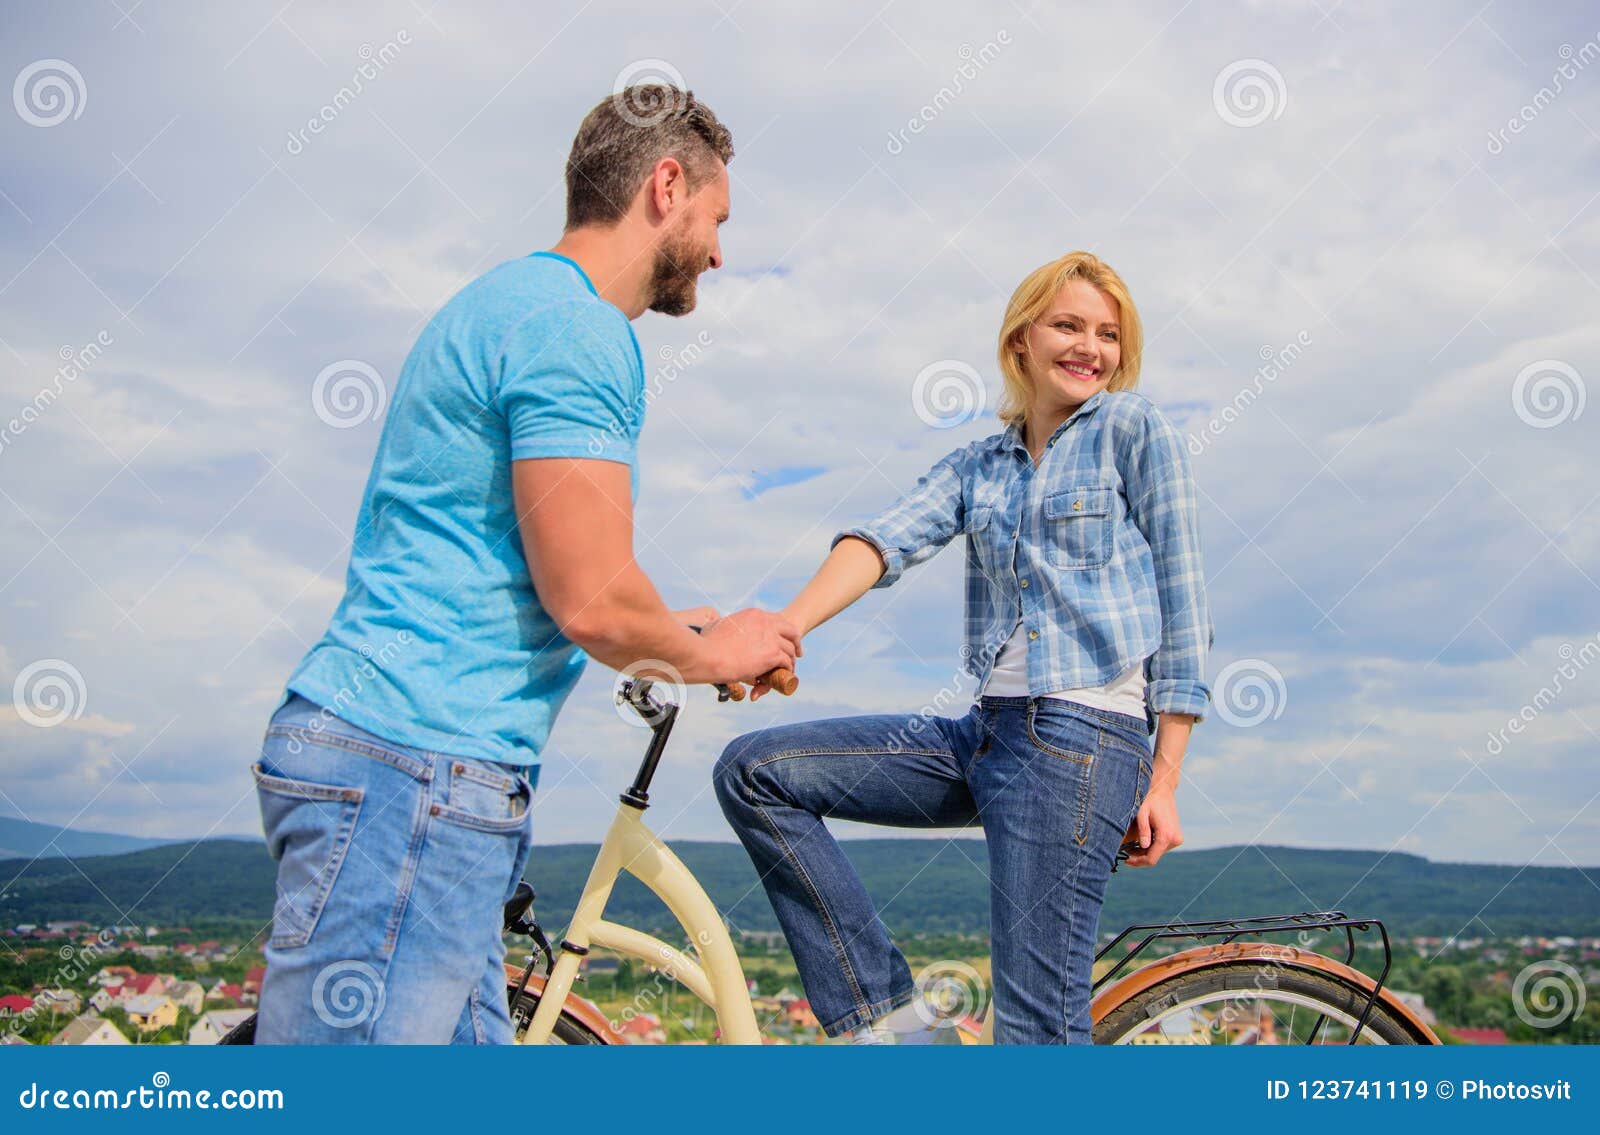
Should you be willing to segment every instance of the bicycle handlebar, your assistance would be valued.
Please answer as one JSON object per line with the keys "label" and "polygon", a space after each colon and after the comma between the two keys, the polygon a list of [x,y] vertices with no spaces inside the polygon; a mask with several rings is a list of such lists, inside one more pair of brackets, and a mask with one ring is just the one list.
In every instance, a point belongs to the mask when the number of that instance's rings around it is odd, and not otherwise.
{"label": "bicycle handlebar", "polygon": [[[785,696],[792,696],[799,684],[798,679],[791,669],[785,668],[776,668],[762,677],[761,681],[766,682],[771,689]],[[728,685],[717,684],[718,694],[725,694],[728,700],[743,701],[746,695],[746,687],[741,683],[736,682]]]}
{"label": "bicycle handlebar", "polygon": [[[773,690],[785,696],[791,696],[797,689],[799,684],[798,679],[791,669],[783,667],[773,669],[758,680],[763,681]],[[743,701],[746,695],[746,688],[743,683],[735,682],[729,684],[715,683],[720,700]],[[703,633],[703,627],[691,624],[689,628],[698,634]]]}

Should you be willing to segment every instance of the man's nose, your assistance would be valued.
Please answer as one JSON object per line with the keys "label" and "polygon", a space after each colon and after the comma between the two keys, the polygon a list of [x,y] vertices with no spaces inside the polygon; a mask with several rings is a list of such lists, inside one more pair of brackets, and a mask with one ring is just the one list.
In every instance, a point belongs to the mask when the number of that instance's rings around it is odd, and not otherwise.
{"label": "man's nose", "polygon": [[718,269],[722,266],[723,260],[722,254],[720,248],[720,242],[713,244],[709,257],[709,265],[711,269]]}

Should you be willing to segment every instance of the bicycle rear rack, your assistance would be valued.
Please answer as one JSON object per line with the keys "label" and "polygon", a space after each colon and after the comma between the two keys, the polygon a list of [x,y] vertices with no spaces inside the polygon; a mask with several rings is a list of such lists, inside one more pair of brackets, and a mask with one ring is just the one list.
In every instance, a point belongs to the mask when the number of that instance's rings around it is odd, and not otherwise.
{"label": "bicycle rear rack", "polygon": [[[1144,934],[1112,967],[1093,982],[1093,990],[1097,991],[1129,966],[1130,962],[1159,939],[1217,939],[1226,944],[1247,935],[1329,933],[1343,929],[1346,944],[1345,965],[1352,967],[1357,948],[1355,933],[1377,929],[1385,959],[1348,1042],[1355,1045],[1371,1015],[1392,965],[1392,948],[1386,928],[1380,920],[1352,917],[1336,910],[1250,918],[1140,924],[1127,927],[1097,951],[1095,957],[1097,963],[1118,946],[1138,934]],[[1307,1044],[1315,1044],[1327,1020],[1326,1015],[1318,1017],[1307,1039]]]}

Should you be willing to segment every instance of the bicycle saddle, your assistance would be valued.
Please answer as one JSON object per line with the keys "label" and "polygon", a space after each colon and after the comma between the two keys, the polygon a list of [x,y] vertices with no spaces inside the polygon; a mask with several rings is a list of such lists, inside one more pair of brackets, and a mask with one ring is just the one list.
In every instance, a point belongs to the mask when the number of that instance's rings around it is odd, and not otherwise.
{"label": "bicycle saddle", "polygon": [[503,927],[508,932],[517,929],[520,921],[535,900],[534,888],[526,880],[519,881],[512,899],[505,904]]}

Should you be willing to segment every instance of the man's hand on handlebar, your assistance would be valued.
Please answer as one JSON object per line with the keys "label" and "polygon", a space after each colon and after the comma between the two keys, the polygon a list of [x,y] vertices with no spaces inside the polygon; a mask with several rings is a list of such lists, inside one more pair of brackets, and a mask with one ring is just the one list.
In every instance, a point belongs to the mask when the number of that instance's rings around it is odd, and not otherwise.
{"label": "man's hand on handlebar", "polygon": [[764,692],[768,687],[765,679],[775,670],[793,670],[797,658],[803,656],[800,628],[784,615],[748,607],[731,615],[715,619],[702,627],[701,634],[717,649],[722,664],[717,679],[725,683],[753,683]]}

